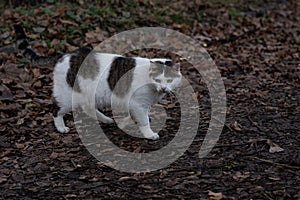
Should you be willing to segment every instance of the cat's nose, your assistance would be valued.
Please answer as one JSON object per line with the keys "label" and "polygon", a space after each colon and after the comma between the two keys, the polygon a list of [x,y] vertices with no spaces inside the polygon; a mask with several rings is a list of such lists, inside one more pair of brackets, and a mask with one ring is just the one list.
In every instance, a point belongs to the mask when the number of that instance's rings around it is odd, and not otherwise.
{"label": "cat's nose", "polygon": [[162,86],[161,89],[162,92],[166,92],[167,88],[166,86]]}

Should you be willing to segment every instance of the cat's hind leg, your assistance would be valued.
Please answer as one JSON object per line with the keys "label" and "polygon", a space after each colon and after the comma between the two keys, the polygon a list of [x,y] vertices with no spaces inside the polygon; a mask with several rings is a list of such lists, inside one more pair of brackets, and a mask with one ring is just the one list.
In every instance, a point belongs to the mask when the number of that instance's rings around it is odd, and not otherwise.
{"label": "cat's hind leg", "polygon": [[129,125],[134,124],[134,122],[129,114],[128,116],[122,119],[117,123],[119,124],[117,124],[120,129],[124,129],[125,127]]}
{"label": "cat's hind leg", "polygon": [[57,102],[54,99],[53,104],[53,117],[55,126],[57,130],[61,133],[66,133],[70,131],[69,127],[65,126],[64,119],[63,121],[63,116],[71,110],[67,109],[62,109],[62,108],[58,106]]}

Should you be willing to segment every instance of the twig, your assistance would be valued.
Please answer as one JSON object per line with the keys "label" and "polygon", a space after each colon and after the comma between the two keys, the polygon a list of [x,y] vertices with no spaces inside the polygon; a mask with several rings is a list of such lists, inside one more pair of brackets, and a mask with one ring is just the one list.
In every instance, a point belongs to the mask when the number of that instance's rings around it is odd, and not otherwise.
{"label": "twig", "polygon": [[71,162],[74,168],[77,169],[78,167],[76,163],[75,163],[73,159],[71,159]]}
{"label": "twig", "polygon": [[224,123],[222,122],[218,119],[214,117],[211,118],[217,121],[221,124],[224,124],[225,128],[226,126],[231,132],[232,130],[232,128],[228,125],[227,125],[225,121]]}
{"label": "twig", "polygon": [[266,132],[264,131],[251,119],[249,115],[247,117],[249,121],[250,121],[252,125],[256,127],[260,132]]}
{"label": "twig", "polygon": [[216,148],[227,147],[240,146],[244,146],[250,144],[246,142],[247,143],[239,143],[233,144],[235,143],[231,144],[225,144],[215,145]]}
{"label": "twig", "polygon": [[300,170],[300,167],[292,166],[285,164],[277,163],[273,161],[264,159],[254,156],[250,156],[250,158],[253,158],[260,161],[275,165],[280,167],[285,168]]}

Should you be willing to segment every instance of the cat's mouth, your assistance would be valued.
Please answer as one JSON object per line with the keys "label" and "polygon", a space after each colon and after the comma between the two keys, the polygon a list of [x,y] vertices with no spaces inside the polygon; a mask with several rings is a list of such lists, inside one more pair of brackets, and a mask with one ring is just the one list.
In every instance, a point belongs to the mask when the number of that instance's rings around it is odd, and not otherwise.
{"label": "cat's mouth", "polygon": [[160,93],[172,93],[172,90],[168,88],[159,88],[156,90]]}

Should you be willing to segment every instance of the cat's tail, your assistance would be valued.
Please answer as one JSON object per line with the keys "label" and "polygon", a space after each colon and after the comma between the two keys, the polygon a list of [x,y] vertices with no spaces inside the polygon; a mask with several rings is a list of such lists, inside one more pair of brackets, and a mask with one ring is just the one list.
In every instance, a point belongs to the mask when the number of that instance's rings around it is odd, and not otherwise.
{"label": "cat's tail", "polygon": [[54,65],[60,57],[61,56],[53,56],[49,57],[43,56],[39,56],[31,47],[30,43],[29,43],[26,35],[21,25],[16,24],[15,26],[14,24],[14,28],[16,36],[16,47],[18,51],[22,53],[25,58],[30,61],[33,66],[38,66],[43,67],[54,66]]}

